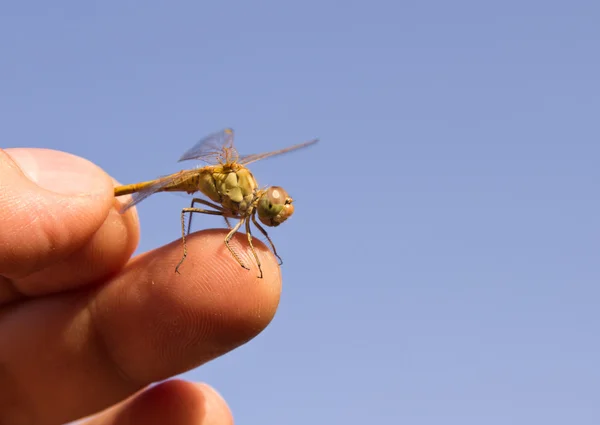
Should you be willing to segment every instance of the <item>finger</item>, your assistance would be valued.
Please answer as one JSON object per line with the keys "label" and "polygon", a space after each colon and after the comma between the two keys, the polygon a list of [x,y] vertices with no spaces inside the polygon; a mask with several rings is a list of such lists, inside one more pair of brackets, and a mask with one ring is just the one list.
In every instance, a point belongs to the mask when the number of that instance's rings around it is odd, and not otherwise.
{"label": "finger", "polygon": [[86,422],[85,425],[161,425],[165,424],[174,425],[233,425],[233,417],[224,399],[213,389],[209,385],[192,383],[180,380],[171,380],[157,385],[139,393],[124,402],[113,407]]}
{"label": "finger", "polygon": [[[5,373],[0,372],[0,387],[8,390],[0,394],[0,424],[4,415],[16,412],[31,414],[33,423],[43,424],[69,421],[105,408],[129,396],[147,384],[179,374],[217,357],[248,341],[264,329],[273,318],[279,301],[281,283],[277,261],[261,242],[254,243],[263,264],[264,278],[258,280],[256,267],[249,271],[240,267],[224,246],[225,231],[212,230],[193,234],[188,240],[189,255],[181,269],[181,276],[173,270],[181,257],[181,240],[134,259],[118,276],[85,297],[78,293],[59,294],[50,298],[37,299],[9,308],[0,319],[0,365],[4,365]],[[244,235],[239,234],[231,241],[246,264],[251,264],[252,258]]]}
{"label": "finger", "polygon": [[[135,259],[118,278],[99,292],[92,307],[98,332],[109,347],[112,358],[130,380],[143,383],[164,379],[214,359],[256,336],[271,320],[278,306],[281,289],[280,269],[274,256],[259,240],[254,243],[263,264],[264,277],[259,280],[256,265],[249,270],[242,268],[233,258],[224,243],[226,230],[211,229],[193,234],[188,240],[189,255],[180,269],[181,275],[173,272],[182,257],[181,240]],[[244,234],[237,233],[230,243],[246,265],[252,266],[253,258]],[[140,362],[139,353],[151,353],[155,355]],[[139,329],[149,330],[141,336]]]}
{"label": "finger", "polygon": [[[4,293],[13,292],[35,295],[68,288],[72,284],[97,279],[125,262],[137,243],[137,225],[131,216],[118,217],[113,211],[114,196],[112,179],[95,165],[83,159],[63,152],[41,149],[8,149],[0,152],[0,263],[0,286],[6,288],[10,283],[15,291],[0,290],[0,303]],[[57,287],[48,288],[51,278]],[[44,270],[55,270],[49,274],[44,274]]]}
{"label": "finger", "polygon": [[[11,280],[12,285],[19,294],[26,294],[30,296],[38,296],[78,288],[92,283],[96,283],[118,272],[127,262],[135,250],[139,239],[139,226],[135,213],[120,214],[113,208],[109,213],[103,224],[83,246],[71,254],[43,269],[22,278]],[[0,306],[2,302],[2,294],[0,294]]]}

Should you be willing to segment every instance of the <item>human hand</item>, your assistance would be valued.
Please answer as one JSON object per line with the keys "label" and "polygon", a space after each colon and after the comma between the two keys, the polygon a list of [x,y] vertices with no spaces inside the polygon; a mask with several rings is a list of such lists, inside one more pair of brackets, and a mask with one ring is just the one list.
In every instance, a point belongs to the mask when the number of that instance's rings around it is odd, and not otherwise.
{"label": "human hand", "polygon": [[[147,424],[233,424],[230,410],[220,396],[207,385],[174,380],[143,390],[148,385],[199,366],[249,341],[266,327],[274,316],[279,301],[281,282],[276,259],[261,242],[255,244],[263,263],[264,279],[257,279],[255,271],[244,270],[232,259],[223,242],[227,231],[209,230],[191,235],[188,240],[189,255],[178,275],[173,271],[182,254],[181,239],[130,260],[139,240],[138,221],[132,209],[123,215],[118,214],[113,193],[114,181],[96,166],[80,158],[57,151],[34,149],[0,149],[0,425],[43,425],[64,423],[104,410],[87,423],[96,425]],[[246,264],[254,264],[241,234],[232,239]]]}

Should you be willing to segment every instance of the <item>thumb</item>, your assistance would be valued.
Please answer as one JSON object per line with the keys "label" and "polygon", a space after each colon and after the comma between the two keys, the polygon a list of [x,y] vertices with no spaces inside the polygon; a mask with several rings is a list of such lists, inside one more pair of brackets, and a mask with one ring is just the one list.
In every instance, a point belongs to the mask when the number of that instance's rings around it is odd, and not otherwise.
{"label": "thumb", "polygon": [[83,158],[62,152],[44,149],[0,149],[0,275],[10,278],[22,277],[41,269],[65,257],[83,245],[101,226],[113,204],[113,186],[111,178],[98,167]]}

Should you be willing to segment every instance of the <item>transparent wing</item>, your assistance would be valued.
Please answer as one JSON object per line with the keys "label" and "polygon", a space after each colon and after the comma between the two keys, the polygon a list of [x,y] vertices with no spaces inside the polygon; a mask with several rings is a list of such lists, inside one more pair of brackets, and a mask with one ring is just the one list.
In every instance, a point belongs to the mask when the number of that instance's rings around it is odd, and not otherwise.
{"label": "transparent wing", "polygon": [[310,146],[318,142],[318,139],[314,139],[309,141],[291,146],[290,147],[274,151],[258,154],[253,154],[240,156],[240,158],[238,161],[240,164],[245,165],[273,156],[279,155]]}
{"label": "transparent wing", "polygon": [[233,149],[234,130],[230,128],[225,129],[211,134],[202,139],[182,155],[178,162],[194,159],[202,161],[212,165],[217,162],[217,158],[223,153],[223,148],[228,148]]}
{"label": "transparent wing", "polygon": [[184,170],[177,173],[161,177],[146,185],[142,184],[143,186],[140,190],[131,194],[131,199],[121,207],[120,212],[121,214],[130,208],[139,203],[153,194],[162,191],[167,187],[185,181],[198,173],[198,169],[193,169],[191,170]]}

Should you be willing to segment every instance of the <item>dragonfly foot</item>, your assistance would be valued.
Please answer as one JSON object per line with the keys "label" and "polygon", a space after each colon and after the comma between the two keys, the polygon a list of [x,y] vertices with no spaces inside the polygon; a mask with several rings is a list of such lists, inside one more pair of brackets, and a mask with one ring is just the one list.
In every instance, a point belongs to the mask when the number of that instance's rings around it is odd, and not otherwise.
{"label": "dragonfly foot", "polygon": [[187,256],[184,256],[175,268],[175,272],[178,274],[182,274],[179,271],[180,266],[181,266],[184,261],[186,257]]}

